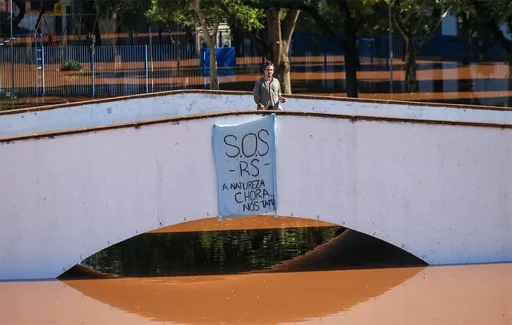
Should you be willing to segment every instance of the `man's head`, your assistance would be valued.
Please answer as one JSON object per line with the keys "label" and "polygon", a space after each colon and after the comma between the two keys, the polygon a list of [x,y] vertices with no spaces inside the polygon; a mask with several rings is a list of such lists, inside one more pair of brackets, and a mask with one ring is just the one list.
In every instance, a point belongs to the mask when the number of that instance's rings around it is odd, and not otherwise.
{"label": "man's head", "polygon": [[264,71],[263,69],[266,78],[271,78],[273,76],[274,70],[274,64],[272,62],[268,61],[264,63]]}

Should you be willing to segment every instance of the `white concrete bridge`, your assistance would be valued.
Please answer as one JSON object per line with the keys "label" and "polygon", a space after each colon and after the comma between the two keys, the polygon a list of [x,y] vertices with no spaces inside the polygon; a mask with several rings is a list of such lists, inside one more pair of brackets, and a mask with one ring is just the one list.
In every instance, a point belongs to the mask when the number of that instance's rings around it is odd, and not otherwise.
{"label": "white concrete bridge", "polygon": [[[389,242],[434,265],[512,261],[512,111],[470,108],[420,106],[423,116],[407,116],[409,104],[313,99],[324,111],[301,112],[301,97],[289,101],[288,111],[277,113],[277,179],[279,198],[278,215],[304,217],[334,223]],[[0,280],[54,278],[97,251],[136,235],[166,226],[218,215],[216,183],[211,143],[212,125],[252,121],[262,114],[253,110],[213,112],[189,116],[149,117],[147,122],[140,121],[134,113],[131,122],[123,124],[113,118],[110,123],[96,119],[100,126],[92,125],[95,110],[107,110],[102,105],[116,105],[122,109],[118,102],[99,101],[96,107],[80,107],[91,113],[72,123],[74,106],[40,111],[64,118],[51,129],[43,130],[45,123],[11,125],[0,138]],[[6,123],[38,111],[26,111],[0,115],[0,126],[5,127]],[[341,107],[358,111],[357,115],[340,114]],[[249,95],[226,94],[225,102],[233,95],[246,102]],[[356,109],[360,106],[372,105],[374,112]],[[146,103],[139,102],[137,110],[150,109]],[[144,97],[148,101],[155,103],[154,97]],[[443,113],[454,118],[443,120]]]}

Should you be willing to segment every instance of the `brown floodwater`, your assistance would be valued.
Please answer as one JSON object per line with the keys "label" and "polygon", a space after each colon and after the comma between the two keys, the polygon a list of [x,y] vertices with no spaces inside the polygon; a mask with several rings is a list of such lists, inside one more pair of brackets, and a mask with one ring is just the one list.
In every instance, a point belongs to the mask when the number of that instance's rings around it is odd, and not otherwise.
{"label": "brown floodwater", "polygon": [[91,280],[0,282],[0,324],[9,324],[217,324],[458,324],[512,324],[512,263],[456,266],[396,268],[332,271],[172,277],[99,279]]}

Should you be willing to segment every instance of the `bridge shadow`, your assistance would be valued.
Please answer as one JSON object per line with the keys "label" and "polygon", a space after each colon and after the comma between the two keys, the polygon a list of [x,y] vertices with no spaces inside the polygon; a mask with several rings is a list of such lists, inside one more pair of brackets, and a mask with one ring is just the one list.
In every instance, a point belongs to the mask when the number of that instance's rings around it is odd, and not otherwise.
{"label": "bridge shadow", "polygon": [[427,263],[402,249],[381,240],[351,229],[343,229],[340,235],[326,243],[318,246],[305,254],[283,262],[273,266],[260,272],[288,272],[309,271],[330,270],[387,268],[396,267],[412,267],[427,266]]}

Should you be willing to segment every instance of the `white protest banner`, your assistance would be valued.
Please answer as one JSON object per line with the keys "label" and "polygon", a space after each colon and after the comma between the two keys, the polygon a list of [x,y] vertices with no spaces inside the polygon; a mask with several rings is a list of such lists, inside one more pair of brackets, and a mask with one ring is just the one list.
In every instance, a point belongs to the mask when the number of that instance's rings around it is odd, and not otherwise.
{"label": "white protest banner", "polygon": [[255,121],[233,125],[213,125],[212,141],[217,180],[219,213],[221,217],[245,216],[264,213],[277,210],[276,158],[275,129],[276,114],[272,114]]}

